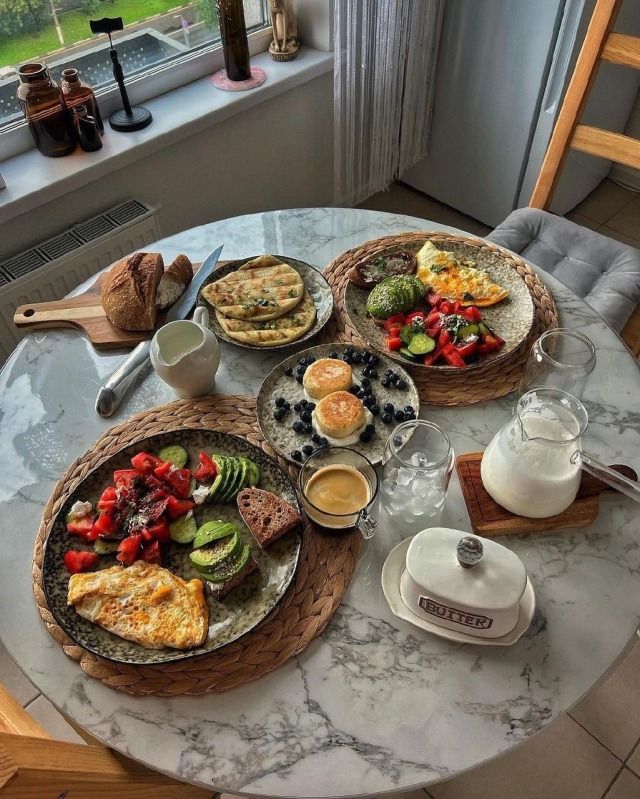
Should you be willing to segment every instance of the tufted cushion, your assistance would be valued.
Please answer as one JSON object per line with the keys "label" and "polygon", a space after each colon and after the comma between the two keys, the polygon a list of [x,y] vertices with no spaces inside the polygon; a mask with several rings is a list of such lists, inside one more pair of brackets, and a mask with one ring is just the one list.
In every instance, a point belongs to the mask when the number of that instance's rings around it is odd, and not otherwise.
{"label": "tufted cushion", "polygon": [[537,209],[526,208],[513,211],[487,238],[491,241],[521,255],[535,265],[551,273],[594,308],[615,331],[620,331],[640,301],[640,250],[618,242],[563,218]]}

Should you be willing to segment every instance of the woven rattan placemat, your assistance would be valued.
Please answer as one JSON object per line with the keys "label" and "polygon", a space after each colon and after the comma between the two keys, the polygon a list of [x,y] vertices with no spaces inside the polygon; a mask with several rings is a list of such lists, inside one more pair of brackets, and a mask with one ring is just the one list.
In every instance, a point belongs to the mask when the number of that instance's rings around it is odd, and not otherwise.
{"label": "woven rattan placemat", "polygon": [[304,649],[326,626],[339,605],[353,574],[358,554],[360,537],[357,532],[339,536],[326,535],[309,523],[305,524],[299,561],[294,580],[274,613],[260,625],[236,641],[208,655],[163,666],[135,666],[116,663],[99,658],[83,649],[68,637],[54,619],[46,603],[42,582],[42,568],[44,543],[59,509],[80,481],[92,470],[121,449],[146,437],[185,428],[213,430],[240,435],[275,459],[295,482],[297,470],[276,454],[262,436],[257,423],[254,397],[213,395],[197,400],[179,401],[140,413],[106,432],[91,449],[76,460],[58,482],[45,508],[35,544],[33,568],[33,588],[39,612],[48,631],[62,647],[66,655],[77,661],[86,673],[113,688],[135,695],[153,694],[159,696],[194,695],[212,691],[220,692],[254,680],[273,670]]}
{"label": "woven rattan placemat", "polygon": [[429,239],[436,245],[461,244],[492,254],[498,253],[506,264],[514,268],[524,280],[531,294],[535,309],[533,326],[525,342],[509,356],[495,363],[487,363],[486,368],[478,367],[468,370],[442,372],[409,365],[405,366],[413,378],[422,401],[431,404],[449,406],[471,404],[503,396],[517,388],[524,365],[533,342],[546,330],[558,327],[558,312],[551,294],[532,269],[518,256],[486,241],[465,236],[456,236],[440,232],[416,232],[394,235],[368,241],[339,255],[325,270],[325,275],[334,293],[335,306],[334,313],[323,334],[323,341],[341,340],[360,345],[365,344],[352,327],[345,311],[344,296],[350,270],[357,262],[376,254],[391,246],[400,246]]}

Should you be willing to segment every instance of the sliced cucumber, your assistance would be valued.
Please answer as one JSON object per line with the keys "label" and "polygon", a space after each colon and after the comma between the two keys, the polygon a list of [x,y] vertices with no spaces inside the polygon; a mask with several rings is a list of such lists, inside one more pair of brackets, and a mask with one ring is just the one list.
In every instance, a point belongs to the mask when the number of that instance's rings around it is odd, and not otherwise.
{"label": "sliced cucumber", "polygon": [[478,327],[479,333],[483,336],[490,335],[492,332],[491,328],[484,322],[483,323],[482,321],[478,323]]}
{"label": "sliced cucumber", "polygon": [[233,534],[238,529],[232,524],[219,520],[206,522],[198,529],[193,540],[193,548],[195,549],[206,546],[215,541]]}
{"label": "sliced cucumber", "polygon": [[209,574],[216,568],[220,568],[225,564],[235,559],[242,546],[237,532],[232,533],[234,534],[213,542],[212,545],[206,548],[197,549],[190,553],[190,560],[197,570]]}
{"label": "sliced cucumber", "polygon": [[480,331],[479,325],[474,323],[470,323],[470,324],[463,326],[458,330],[457,335],[457,340],[463,340],[473,335],[478,335]]}
{"label": "sliced cucumber", "polygon": [[415,333],[411,325],[404,325],[400,331],[400,337],[402,341],[405,345],[409,345],[410,341],[414,337]]}
{"label": "sliced cucumber", "polygon": [[202,575],[211,582],[222,583],[227,582],[237,575],[247,564],[251,555],[251,549],[249,545],[245,543],[242,547],[237,556],[214,569],[210,569]]}
{"label": "sliced cucumber", "polygon": [[183,468],[188,460],[188,453],[181,445],[170,445],[163,448],[159,451],[158,456],[163,461],[172,463],[177,468]]}
{"label": "sliced cucumber", "polygon": [[108,541],[101,539],[97,539],[94,543],[94,550],[96,554],[103,555],[111,554],[117,551],[119,546],[119,542],[113,541]]}
{"label": "sliced cucumber", "polygon": [[407,358],[412,361],[416,360],[417,356],[407,348],[404,347],[400,348],[399,353],[406,358]]}
{"label": "sliced cucumber", "polygon": [[409,343],[408,347],[410,354],[418,356],[425,355],[431,352],[435,349],[436,343],[433,338],[423,333],[418,333],[414,335]]}
{"label": "sliced cucumber", "polygon": [[171,540],[181,544],[185,544],[194,540],[198,529],[196,521],[193,515],[189,517],[185,515],[170,523],[169,528],[170,536]]}

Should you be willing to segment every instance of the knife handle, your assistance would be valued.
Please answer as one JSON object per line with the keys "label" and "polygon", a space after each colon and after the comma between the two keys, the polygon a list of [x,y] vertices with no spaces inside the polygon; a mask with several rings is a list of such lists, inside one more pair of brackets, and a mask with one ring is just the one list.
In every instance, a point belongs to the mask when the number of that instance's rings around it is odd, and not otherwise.
{"label": "knife handle", "polygon": [[151,343],[147,340],[139,343],[121,363],[99,390],[95,406],[96,411],[100,416],[109,417],[117,410],[130,386],[142,368],[146,363],[149,357]]}

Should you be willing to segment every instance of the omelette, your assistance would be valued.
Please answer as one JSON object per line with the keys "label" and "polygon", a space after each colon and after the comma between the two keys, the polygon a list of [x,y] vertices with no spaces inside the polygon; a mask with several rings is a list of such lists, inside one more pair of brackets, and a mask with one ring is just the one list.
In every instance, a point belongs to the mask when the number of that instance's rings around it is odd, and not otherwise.
{"label": "omelette", "polygon": [[248,261],[239,268],[218,280],[209,284],[202,289],[202,295],[216,310],[228,317],[240,320],[266,320],[275,319],[287,313],[298,305],[304,295],[304,283],[298,272],[290,266],[281,262],[272,256],[264,255]]}
{"label": "omelette", "polygon": [[462,305],[470,305],[485,307],[497,304],[507,297],[508,293],[505,289],[493,282],[485,271],[476,267],[474,261],[461,261],[454,252],[438,250],[429,240],[417,254],[417,277],[435,293],[452,300],[459,300]]}
{"label": "omelette", "polygon": [[67,605],[74,605],[79,615],[121,637],[136,642],[149,649],[168,647],[183,649],[201,645],[205,641],[208,631],[208,607],[204,598],[203,583],[197,579],[186,581],[161,566],[140,560],[126,568],[118,565],[100,571],[74,574],[69,579]]}
{"label": "omelette", "polygon": [[302,301],[298,306],[288,313],[276,319],[254,321],[246,321],[229,318],[225,316],[216,309],[216,318],[223,329],[229,337],[242,343],[260,347],[267,347],[287,344],[296,340],[310,330],[316,320],[316,309],[314,301],[305,290]]}

